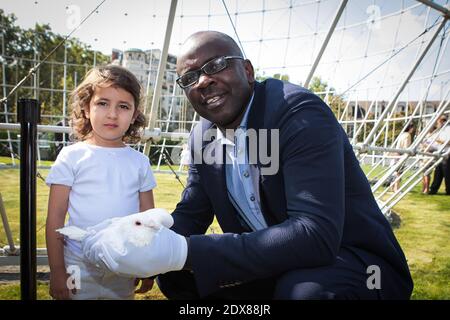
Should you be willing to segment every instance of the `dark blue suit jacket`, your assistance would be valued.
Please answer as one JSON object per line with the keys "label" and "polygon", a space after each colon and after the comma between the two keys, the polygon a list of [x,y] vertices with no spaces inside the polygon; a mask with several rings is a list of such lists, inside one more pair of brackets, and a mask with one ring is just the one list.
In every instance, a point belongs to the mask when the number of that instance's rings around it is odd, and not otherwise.
{"label": "dark blue suit jacket", "polygon": [[[405,257],[388,223],[376,203],[367,180],[361,169],[346,135],[328,106],[319,98],[304,88],[272,79],[255,84],[255,95],[248,118],[248,128],[261,129],[279,129],[280,141],[280,167],[276,175],[257,175],[263,215],[270,226],[266,229],[253,232],[240,221],[237,212],[228,198],[224,166],[219,164],[193,164],[190,168],[187,186],[173,214],[175,223],[172,229],[181,234],[190,237],[190,258],[198,289],[202,296],[210,294],[222,287],[276,276],[293,269],[316,267],[333,264],[342,246],[351,250],[370,266],[373,255],[381,258],[391,266],[400,287],[411,294],[412,282]],[[192,154],[202,152],[209,141],[204,141],[201,149],[195,151],[193,139],[215,125],[203,118],[193,131],[190,144]],[[223,231],[223,235],[204,235],[215,215]],[[259,161],[254,167],[259,172],[263,164]]]}

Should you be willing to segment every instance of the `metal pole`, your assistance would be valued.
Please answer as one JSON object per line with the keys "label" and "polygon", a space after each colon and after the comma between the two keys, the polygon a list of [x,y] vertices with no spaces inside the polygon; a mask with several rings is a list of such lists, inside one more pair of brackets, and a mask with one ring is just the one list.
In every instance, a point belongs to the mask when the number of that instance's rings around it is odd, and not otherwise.
{"label": "metal pole", "polygon": [[[51,69],[50,78],[50,82],[51,90],[54,86],[54,65],[55,64],[51,63]],[[52,90],[50,92],[50,107],[52,111],[53,109],[53,90]]]}
{"label": "metal pole", "polygon": [[36,300],[36,232],[36,157],[37,135],[37,125],[40,115],[40,105],[38,101],[34,99],[20,99],[18,102],[18,120],[21,125],[21,136],[20,155],[21,159],[20,166],[20,259],[21,265],[20,269],[21,275],[21,300]]}
{"label": "metal pole", "polygon": [[371,131],[364,141],[364,144],[368,144],[374,136],[381,125],[383,124],[384,120],[388,114],[395,106],[398,98],[408,83],[410,79],[422,61],[428,51],[431,47],[434,41],[442,29],[445,25],[448,19],[442,19],[442,21],[429,41],[427,45],[420,55],[401,85],[400,87],[382,114],[379,119],[375,124]]}
{"label": "metal pole", "polygon": [[[421,132],[418,137],[416,137],[414,141],[408,149],[409,150],[415,150],[420,143],[421,143],[432,126],[436,121],[444,112],[450,105],[450,99],[445,105],[441,103],[442,107],[436,113],[425,128]],[[375,192],[383,184],[385,180],[395,172],[405,161],[410,155],[406,153],[394,164],[396,165],[391,166],[387,173],[372,187],[372,192]]]}
{"label": "metal pole", "polygon": [[[154,48],[152,47],[150,50],[149,70],[147,81],[145,94],[144,109],[144,115],[148,116],[147,115],[147,112],[148,100],[150,92],[150,88],[153,72],[153,50]],[[153,46],[153,42],[152,41],[152,46]]]}
{"label": "metal pole", "polygon": [[[147,128],[151,130],[155,129],[155,125],[158,107],[162,86],[163,78],[165,71],[167,60],[168,51],[175,15],[177,4],[177,0],[171,0],[171,3],[169,11],[169,15],[165,33],[165,37],[160,59],[158,68],[157,79],[156,79],[154,95],[153,95],[151,108],[150,113],[150,120]],[[148,154],[150,150],[150,142],[145,144],[144,150],[144,154]]]}
{"label": "metal pole", "polygon": [[348,1],[349,0],[342,0],[340,5],[337,11],[333,21],[321,47],[319,53],[318,53],[311,69],[305,81],[304,88],[308,88],[310,82],[318,65],[325,50],[333,33],[338,22],[345,8]]}
{"label": "metal pole", "polygon": [[450,18],[450,11],[446,8],[432,1],[426,0],[416,0],[436,10],[441,12],[447,19]]}
{"label": "metal pole", "polygon": [[[7,97],[7,93],[6,72],[6,62],[5,60],[2,64],[2,81],[3,93],[3,97]],[[11,140],[11,136],[10,131],[7,131],[7,135],[11,160],[13,165],[15,165],[15,159],[13,153],[13,148]],[[7,102],[5,100],[4,105],[4,109],[5,123],[9,123],[7,106]],[[4,39],[4,37],[3,33],[0,33],[0,35],[2,39],[2,55],[6,55]]]}
{"label": "metal pole", "polygon": [[[172,92],[172,98],[171,103],[169,108],[169,112],[166,125],[166,128],[165,132],[167,133],[169,132],[170,124],[174,106],[175,94],[176,89],[176,85],[175,83],[173,88],[174,88]],[[160,156],[158,162],[156,171],[157,169],[159,171],[162,158],[166,145],[167,138],[164,138],[161,148]]]}
{"label": "metal pole", "polygon": [[[63,77],[63,124],[67,123],[66,122],[67,104],[66,100],[67,88],[67,43],[65,43],[64,48],[64,58]],[[66,143],[66,137],[67,136],[63,135],[63,144],[65,147]]]}
{"label": "metal pole", "polygon": [[11,253],[14,253],[16,250],[10,227],[8,221],[7,217],[6,212],[1,194],[0,192],[0,213],[1,215],[4,228],[7,239],[9,245],[9,249]]}

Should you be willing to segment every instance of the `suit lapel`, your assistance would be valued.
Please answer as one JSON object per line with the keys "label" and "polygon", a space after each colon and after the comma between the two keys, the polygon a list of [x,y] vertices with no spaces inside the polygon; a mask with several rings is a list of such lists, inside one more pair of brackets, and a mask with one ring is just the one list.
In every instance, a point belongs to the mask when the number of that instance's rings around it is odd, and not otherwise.
{"label": "suit lapel", "polygon": [[[228,197],[226,181],[225,162],[224,157],[222,164],[203,165],[205,180],[210,181],[206,184],[211,187],[208,192],[213,200],[213,206],[218,220],[224,232],[235,232],[250,231],[242,223],[239,219],[239,214],[234,207]],[[265,95],[265,83],[261,83],[255,82],[255,93],[248,117],[247,128],[256,130],[257,136],[257,142],[259,142],[259,129],[265,129],[264,123],[266,114]],[[258,155],[257,160],[257,164],[253,164],[251,169],[257,191],[260,195],[261,203],[261,209],[268,225],[272,225],[276,223],[273,216],[270,213],[271,211],[266,204],[265,189],[265,179],[260,173],[261,162]],[[203,141],[201,151],[204,152],[206,147],[216,139],[216,132],[218,126],[202,118],[202,135],[208,130],[214,130],[214,134],[211,134],[212,139],[207,139],[207,141]],[[225,153],[224,146],[222,146],[222,156],[225,157]],[[234,215],[229,213],[234,211]]]}
{"label": "suit lapel", "polygon": [[[278,219],[277,215],[278,211],[282,212],[284,210],[283,205],[278,206],[278,204],[285,204],[284,193],[284,188],[280,188],[283,184],[282,176],[280,172],[275,175],[266,177],[261,174],[261,167],[266,166],[260,162],[259,149],[260,129],[265,129],[270,130],[265,123],[266,117],[270,117],[266,103],[266,82],[261,83],[255,82],[255,95],[249,115],[247,127],[249,129],[253,129],[256,131],[257,147],[257,163],[252,165],[252,175],[255,180],[253,184],[257,188],[256,192],[259,192],[261,204],[261,210],[266,221],[269,226],[278,223],[285,219]],[[268,144],[267,148],[267,152],[271,153],[271,143],[269,132],[267,132],[268,135],[266,139]],[[282,192],[283,196],[279,197]]]}

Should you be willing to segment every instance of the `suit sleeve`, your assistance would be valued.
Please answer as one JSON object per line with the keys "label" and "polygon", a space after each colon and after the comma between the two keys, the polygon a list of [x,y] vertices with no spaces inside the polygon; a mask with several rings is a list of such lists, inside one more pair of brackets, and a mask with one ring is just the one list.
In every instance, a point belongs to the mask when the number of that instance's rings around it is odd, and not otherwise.
{"label": "suit sleeve", "polygon": [[304,94],[291,100],[289,111],[280,117],[278,125],[280,129],[280,169],[283,175],[287,206],[288,219],[281,223],[262,230],[249,233],[193,236],[190,240],[190,257],[200,295],[207,295],[219,289],[222,285],[231,283],[238,284],[269,277],[294,269],[316,267],[333,263],[338,253],[343,230],[344,212],[344,173],[343,134],[339,124],[330,110],[319,98],[311,94]]}

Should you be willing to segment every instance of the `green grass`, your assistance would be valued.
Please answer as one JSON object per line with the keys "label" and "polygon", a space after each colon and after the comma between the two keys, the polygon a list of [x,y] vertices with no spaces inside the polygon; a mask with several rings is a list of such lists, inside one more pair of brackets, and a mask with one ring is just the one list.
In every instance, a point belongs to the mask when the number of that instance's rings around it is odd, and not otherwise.
{"label": "green grass", "polygon": [[[13,165],[13,161],[10,157],[0,156],[0,168],[1,166],[2,165]],[[41,160],[43,161],[38,161],[37,166],[50,166],[52,165],[53,161],[47,161]],[[20,165],[20,160],[15,159],[14,162],[15,165],[18,166]]]}
{"label": "green grass", "polygon": [[420,186],[416,186],[410,194],[400,201],[394,209],[400,216],[402,220],[400,228],[395,230],[395,234],[403,249],[408,260],[409,265],[415,285],[412,297],[414,299],[450,299],[450,212],[450,197],[443,194],[443,187],[441,187],[440,194],[431,196],[421,194]]}
{"label": "green grass", "polygon": [[[450,201],[448,196],[443,195],[443,187],[441,187],[440,194],[432,196],[421,195],[419,185],[393,208],[401,216],[401,226],[394,231],[406,255],[415,284],[412,299],[450,299],[450,240],[450,213],[448,209]],[[15,169],[2,169],[0,173],[0,191],[4,202],[15,241],[18,242],[19,218],[19,171]],[[156,206],[173,210],[181,195],[182,187],[172,174],[155,174],[158,186],[155,190]],[[38,247],[45,247],[45,232],[43,227],[45,222],[48,192],[48,187],[38,179],[37,188],[37,224],[38,228],[37,239]],[[0,284],[0,299],[20,299],[19,283]],[[155,284],[151,292],[136,297],[139,299],[165,299]],[[47,282],[38,282],[38,299],[49,299]],[[0,247],[7,244],[6,237],[2,226],[0,226]],[[213,226],[216,232],[221,232],[216,221]],[[48,174],[48,170],[42,169],[41,173],[44,177]],[[186,177],[185,175],[180,177],[185,184]]]}

